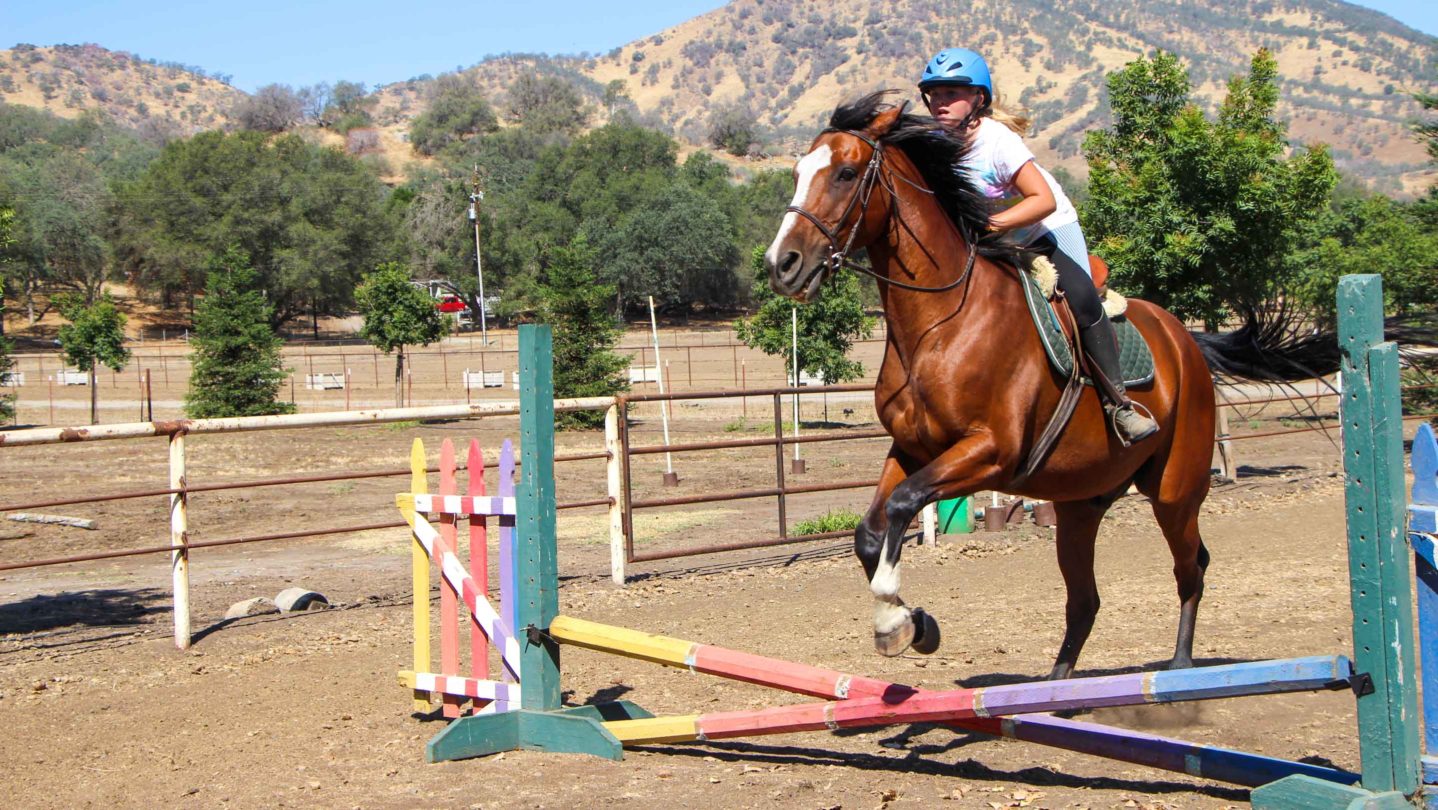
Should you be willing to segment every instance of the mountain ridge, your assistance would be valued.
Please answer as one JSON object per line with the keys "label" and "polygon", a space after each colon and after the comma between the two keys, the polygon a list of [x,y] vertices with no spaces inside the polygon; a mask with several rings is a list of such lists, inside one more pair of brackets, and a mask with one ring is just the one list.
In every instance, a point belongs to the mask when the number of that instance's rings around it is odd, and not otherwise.
{"label": "mountain ridge", "polygon": [[[978,48],[991,60],[1002,93],[1034,115],[1030,143],[1043,161],[1082,174],[1081,135],[1107,122],[1104,77],[1124,64],[1159,47],[1177,54],[1191,73],[1195,98],[1212,109],[1222,97],[1227,79],[1242,74],[1256,49],[1267,46],[1279,63],[1282,117],[1295,144],[1328,143],[1340,167],[1382,191],[1413,195],[1433,182],[1427,154],[1408,131],[1408,122],[1422,113],[1411,92],[1433,92],[1438,41],[1378,12],[1335,0],[1238,0],[1174,0],[1121,4],[1090,0],[895,0],[881,12],[858,0],[835,0],[821,8],[794,0],[738,0],[597,56],[498,55],[464,69],[503,108],[507,83],[523,69],[570,77],[597,107],[606,86],[618,81],[639,120],[667,129],[692,145],[705,143],[710,118],[718,108],[741,107],[751,111],[775,155],[801,149],[836,103],[876,88],[899,87],[914,97],[913,81],[931,52],[956,43]],[[89,45],[0,51],[0,98],[71,115],[95,107],[134,127],[161,121],[181,134],[229,125],[228,111],[244,94],[216,78]],[[389,155],[402,155],[408,122],[423,111],[432,77],[423,76],[375,87],[377,124]]]}

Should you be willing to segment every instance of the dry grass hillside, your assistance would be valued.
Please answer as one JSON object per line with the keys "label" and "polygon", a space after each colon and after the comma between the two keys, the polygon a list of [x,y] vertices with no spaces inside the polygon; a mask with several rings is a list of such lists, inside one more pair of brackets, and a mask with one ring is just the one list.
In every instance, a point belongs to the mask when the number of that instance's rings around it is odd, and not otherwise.
{"label": "dry grass hillside", "polygon": [[620,78],[639,107],[692,139],[703,138],[711,109],[723,104],[745,104],[778,133],[811,132],[838,100],[880,87],[911,87],[927,56],[945,45],[968,44],[990,55],[1002,92],[1035,114],[1035,145],[1043,158],[1082,171],[1082,133],[1105,122],[1104,76],[1140,55],[1162,48],[1178,53],[1188,65],[1199,96],[1212,104],[1222,97],[1227,78],[1246,69],[1251,54],[1264,45],[1276,54],[1283,79],[1281,110],[1296,141],[1330,143],[1341,167],[1393,189],[1415,190],[1430,181],[1422,176],[1427,157],[1406,126],[1421,111],[1408,92],[1434,89],[1438,40],[1407,28],[1376,12],[1329,0],[1282,3],[1265,0],[1167,0],[1120,4],[1101,0],[897,0],[882,9],[858,0],[836,0],[823,6],[786,0],[737,0],[729,5],[585,63],[585,72],[600,84]]}
{"label": "dry grass hillside", "polygon": [[185,66],[154,63],[121,51],[110,51],[96,44],[44,46],[20,45],[0,53],[0,101],[45,109],[59,116],[71,118],[88,109],[100,109],[118,123],[137,129],[187,135],[222,126],[226,120],[226,111],[242,96],[243,92]]}
{"label": "dry grass hillside", "polygon": [[[1198,96],[1210,106],[1222,98],[1226,79],[1242,72],[1259,46],[1275,52],[1281,69],[1283,114],[1297,143],[1329,143],[1341,168],[1385,192],[1414,193],[1433,182],[1426,155],[1407,127],[1421,111],[1409,94],[1438,88],[1438,42],[1379,13],[1335,0],[897,0],[881,7],[859,0],[835,0],[824,5],[796,0],[735,0],[726,6],[598,56],[564,57],[509,55],[487,58],[469,70],[503,114],[507,107],[506,89],[520,71],[559,75],[577,83],[593,102],[592,124],[604,122],[603,88],[617,80],[641,120],[672,131],[691,146],[704,143],[715,109],[738,105],[754,113],[770,154],[783,156],[805,142],[836,102],[879,87],[910,88],[926,57],[943,46],[965,43],[989,54],[1007,98],[1031,111],[1036,122],[1032,142],[1041,159],[1083,174],[1082,134],[1107,122],[1104,77],[1129,61],[1158,47],[1177,53],[1189,68]],[[239,92],[216,80],[90,46],[24,47],[0,52],[0,99],[37,106],[68,116],[94,106],[131,125],[168,125],[188,132],[220,125]],[[426,108],[429,76],[376,88],[376,146],[392,179],[401,179],[419,164],[406,139],[409,122]],[[315,135],[339,143],[329,132]]]}

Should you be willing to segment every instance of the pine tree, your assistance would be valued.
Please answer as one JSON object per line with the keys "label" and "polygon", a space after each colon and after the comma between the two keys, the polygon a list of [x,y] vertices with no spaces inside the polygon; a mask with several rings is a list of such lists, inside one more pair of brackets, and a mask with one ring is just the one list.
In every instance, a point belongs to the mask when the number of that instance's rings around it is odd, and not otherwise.
{"label": "pine tree", "polygon": [[[543,317],[553,328],[554,381],[555,395],[561,398],[610,396],[629,390],[624,373],[630,359],[613,352],[622,332],[608,308],[616,291],[612,285],[597,284],[593,270],[597,254],[580,235],[569,246],[551,249],[547,271],[547,282],[542,289]],[[603,414],[598,411],[579,411],[556,414],[556,422],[563,428],[592,428],[603,424]]]}
{"label": "pine tree", "polygon": [[280,352],[282,342],[271,326],[273,310],[258,287],[258,279],[243,251],[232,246],[209,263],[206,294],[197,307],[192,338],[194,347],[193,368],[186,397],[186,413],[192,418],[270,415],[294,412],[294,406],[277,398],[286,375]]}

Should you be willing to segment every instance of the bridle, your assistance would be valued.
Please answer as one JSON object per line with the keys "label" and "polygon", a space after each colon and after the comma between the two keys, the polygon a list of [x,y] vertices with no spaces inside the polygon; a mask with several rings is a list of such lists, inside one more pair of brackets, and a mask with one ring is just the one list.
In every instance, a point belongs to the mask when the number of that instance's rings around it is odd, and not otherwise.
{"label": "bridle", "polygon": [[[830,254],[815,272],[835,272],[844,267],[870,276],[881,282],[910,291],[936,293],[951,290],[963,284],[974,267],[977,251],[973,242],[966,237],[967,261],[963,271],[955,281],[936,287],[915,285],[889,278],[849,258],[856,237],[867,212],[874,186],[881,184],[893,200],[897,199],[892,181],[894,177],[921,192],[933,195],[933,190],[917,184],[900,175],[882,172],[886,145],[861,132],[829,128],[820,134],[837,133],[854,137],[871,146],[872,154],[855,190],[833,228],[828,226],[814,214],[799,206],[793,205],[786,206],[786,212],[792,212],[810,221],[829,241]],[[859,215],[855,220],[841,246],[838,230],[858,205]]]}

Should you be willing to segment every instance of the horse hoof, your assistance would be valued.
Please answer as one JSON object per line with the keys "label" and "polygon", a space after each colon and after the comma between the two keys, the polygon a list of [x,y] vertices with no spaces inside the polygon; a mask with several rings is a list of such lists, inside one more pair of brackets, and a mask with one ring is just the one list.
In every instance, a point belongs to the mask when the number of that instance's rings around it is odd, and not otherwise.
{"label": "horse hoof", "polygon": [[884,633],[875,632],[874,638],[876,650],[882,655],[889,657],[894,657],[899,655],[909,648],[915,639],[916,628],[914,623],[910,617],[891,631]]}
{"label": "horse hoof", "polygon": [[935,653],[940,645],[941,637],[940,630],[936,620],[920,608],[915,608],[912,613],[911,618],[916,629],[912,643],[912,648],[918,653],[927,655]]}

